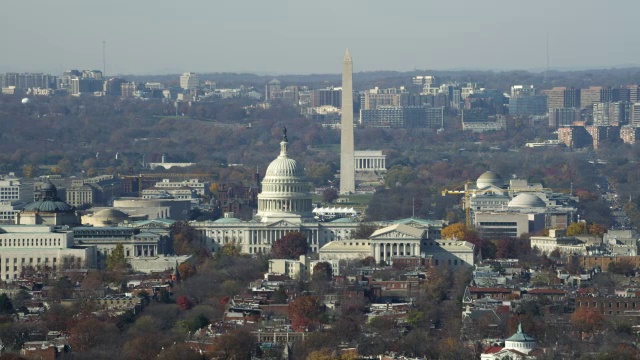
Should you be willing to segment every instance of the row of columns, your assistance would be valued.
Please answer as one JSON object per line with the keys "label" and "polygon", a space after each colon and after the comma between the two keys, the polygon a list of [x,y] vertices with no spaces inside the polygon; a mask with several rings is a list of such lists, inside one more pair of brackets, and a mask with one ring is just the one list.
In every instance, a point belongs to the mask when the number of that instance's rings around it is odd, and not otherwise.
{"label": "row of columns", "polygon": [[386,158],[356,158],[355,161],[355,170],[377,170],[386,169]]}
{"label": "row of columns", "polygon": [[296,199],[290,200],[268,199],[264,199],[259,201],[259,211],[282,211],[301,212],[305,212],[310,211],[312,206],[311,199]]}
{"label": "row of columns", "polygon": [[135,257],[146,256],[153,256],[157,255],[158,251],[157,250],[157,245],[135,245],[134,250],[134,255]]}
{"label": "row of columns", "polygon": [[386,262],[390,261],[392,257],[397,256],[418,256],[420,253],[419,243],[414,242],[410,243],[398,242],[394,242],[390,243],[373,243],[373,253],[377,263],[382,260]]}

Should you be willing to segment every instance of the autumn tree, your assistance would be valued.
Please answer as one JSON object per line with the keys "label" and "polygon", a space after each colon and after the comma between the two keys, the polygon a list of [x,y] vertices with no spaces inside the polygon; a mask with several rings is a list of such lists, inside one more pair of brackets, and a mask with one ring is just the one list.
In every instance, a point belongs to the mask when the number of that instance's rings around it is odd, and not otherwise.
{"label": "autumn tree", "polygon": [[300,232],[289,232],[281,238],[275,241],[272,246],[271,253],[273,258],[286,259],[298,259],[302,255],[306,255],[309,248],[306,236]]}
{"label": "autumn tree", "polygon": [[593,223],[589,225],[588,230],[590,235],[593,235],[602,237],[607,230],[606,226],[601,224],[595,223]]}
{"label": "autumn tree", "polygon": [[71,328],[69,340],[74,352],[85,352],[94,347],[100,344],[107,333],[112,334],[118,334],[119,331],[115,325],[103,322],[94,318],[88,318],[79,321],[76,325]]}
{"label": "autumn tree", "polygon": [[182,262],[178,267],[178,269],[181,279],[184,280],[196,274],[196,266],[188,262]]}
{"label": "autumn tree", "polygon": [[198,240],[198,231],[186,221],[175,222],[171,227],[170,233],[173,243],[174,252],[178,255],[190,255],[196,253],[200,247]]}
{"label": "autumn tree", "polygon": [[595,310],[591,309],[583,308],[579,308],[573,313],[571,317],[571,321],[573,325],[576,329],[582,333],[586,334],[590,334],[594,332],[599,330],[604,324],[604,316],[599,312]]}
{"label": "autumn tree", "polygon": [[456,223],[447,226],[441,230],[441,237],[444,239],[454,239],[469,241],[473,237],[477,237],[477,233],[474,229],[469,228],[463,223]]}
{"label": "autumn tree", "polygon": [[193,303],[187,296],[181,295],[183,296],[178,297],[176,301],[176,303],[181,310],[189,310],[193,307]]}
{"label": "autumn tree", "polygon": [[570,224],[567,228],[566,233],[567,236],[575,236],[587,234],[587,224],[584,222],[575,222]]}
{"label": "autumn tree", "polygon": [[289,315],[291,319],[293,328],[297,331],[302,331],[318,324],[322,313],[322,305],[318,297],[312,296],[301,296],[292,301],[289,305]]}

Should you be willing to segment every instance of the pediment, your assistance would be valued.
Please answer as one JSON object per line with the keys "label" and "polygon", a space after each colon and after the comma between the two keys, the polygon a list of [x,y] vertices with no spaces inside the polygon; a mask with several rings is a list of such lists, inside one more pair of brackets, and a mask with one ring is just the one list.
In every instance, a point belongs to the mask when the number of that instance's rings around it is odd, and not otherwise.
{"label": "pediment", "polygon": [[296,226],[292,223],[288,222],[284,220],[280,220],[273,223],[267,225],[267,227],[291,227]]}
{"label": "pediment", "polygon": [[402,240],[409,239],[419,240],[422,238],[418,236],[415,236],[415,234],[410,234],[395,230],[391,230],[391,231],[379,234],[370,238],[372,240],[393,239],[404,239]]}

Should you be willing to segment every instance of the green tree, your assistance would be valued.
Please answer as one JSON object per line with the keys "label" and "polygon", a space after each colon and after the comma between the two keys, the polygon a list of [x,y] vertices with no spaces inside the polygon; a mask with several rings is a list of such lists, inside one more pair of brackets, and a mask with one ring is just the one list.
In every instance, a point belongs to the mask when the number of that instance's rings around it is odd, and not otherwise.
{"label": "green tree", "polygon": [[123,244],[119,243],[112,251],[107,257],[106,262],[106,266],[109,271],[119,270],[120,271],[126,269],[128,265],[125,255]]}
{"label": "green tree", "polygon": [[354,239],[367,239],[372,234],[379,228],[377,226],[372,224],[360,223],[357,229],[351,234],[351,238]]}
{"label": "green tree", "polygon": [[316,263],[313,269],[312,279],[314,280],[323,281],[327,281],[331,280],[333,272],[331,264],[327,262],[319,262],[317,263]]}
{"label": "green tree", "polygon": [[5,294],[1,294],[0,297],[0,314],[4,315],[13,313],[13,305],[9,297]]}
{"label": "green tree", "polygon": [[298,259],[302,255],[306,255],[308,251],[308,244],[306,236],[300,232],[290,232],[274,242],[272,246],[271,253],[274,258],[287,259]]}

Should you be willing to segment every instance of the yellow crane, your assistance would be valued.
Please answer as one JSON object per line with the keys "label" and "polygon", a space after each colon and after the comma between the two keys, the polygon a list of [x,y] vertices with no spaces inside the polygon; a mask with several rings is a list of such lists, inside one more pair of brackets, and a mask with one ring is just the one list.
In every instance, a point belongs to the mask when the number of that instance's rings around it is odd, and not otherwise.
{"label": "yellow crane", "polygon": [[464,189],[458,189],[460,188],[450,190],[446,189],[441,191],[442,196],[451,195],[463,195],[463,205],[465,212],[465,223],[467,227],[471,227],[471,213],[470,202],[471,192],[469,189],[469,185],[474,183],[468,180],[464,185]]}

